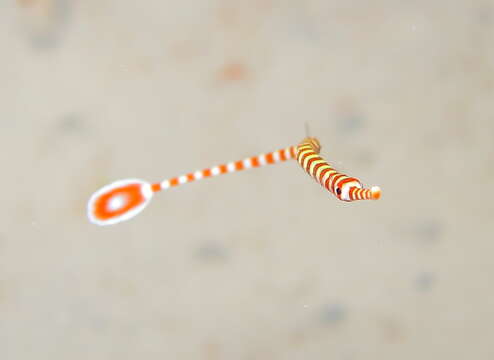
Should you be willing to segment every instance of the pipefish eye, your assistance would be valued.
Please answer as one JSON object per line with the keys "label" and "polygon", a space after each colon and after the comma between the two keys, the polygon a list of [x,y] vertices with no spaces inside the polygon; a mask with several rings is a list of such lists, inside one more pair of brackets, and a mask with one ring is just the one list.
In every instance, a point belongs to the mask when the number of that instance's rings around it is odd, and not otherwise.
{"label": "pipefish eye", "polygon": [[336,188],[336,191],[337,195],[341,195],[341,191],[342,192],[340,188],[338,188],[340,187]]}

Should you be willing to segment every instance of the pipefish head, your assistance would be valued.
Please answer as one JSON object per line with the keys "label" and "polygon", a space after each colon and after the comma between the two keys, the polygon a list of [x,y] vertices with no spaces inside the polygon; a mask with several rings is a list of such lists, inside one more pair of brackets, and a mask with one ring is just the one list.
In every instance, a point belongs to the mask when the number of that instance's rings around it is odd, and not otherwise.
{"label": "pipefish head", "polygon": [[357,178],[348,177],[338,181],[333,186],[335,187],[333,192],[339,199],[344,201],[367,200],[378,200],[381,195],[381,191],[378,186],[374,186],[369,189],[364,188],[360,181]]}
{"label": "pipefish head", "polygon": [[381,195],[381,191],[380,187],[376,186],[372,186],[370,189],[364,188],[360,184],[358,185],[355,184],[347,186],[344,190],[345,192],[345,201],[366,200],[376,200],[380,199]]}

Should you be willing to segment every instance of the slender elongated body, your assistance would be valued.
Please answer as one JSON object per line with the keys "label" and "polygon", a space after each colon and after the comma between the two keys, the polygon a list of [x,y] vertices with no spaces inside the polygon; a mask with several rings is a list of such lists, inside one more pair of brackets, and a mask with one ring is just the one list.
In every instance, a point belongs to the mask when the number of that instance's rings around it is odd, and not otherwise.
{"label": "slender elongated body", "polygon": [[89,200],[87,208],[88,217],[90,221],[98,225],[111,225],[132,218],[144,209],[155,193],[162,190],[203,179],[215,176],[263,166],[273,164],[295,158],[296,154],[296,146],[292,146],[287,148],[237,161],[208,168],[151,184],[145,181],[137,179],[128,179],[116,181],[102,188],[93,194]]}
{"label": "slender elongated body", "polygon": [[308,137],[297,146],[293,146],[241,160],[204,169],[155,183],[149,183],[143,180],[135,179],[128,179],[116,181],[98,190],[90,197],[87,207],[88,220],[98,225],[112,225],[132,218],[145,208],[156,192],[199,180],[219,175],[277,163],[296,158],[304,170],[339,199],[345,201],[376,199],[380,198],[380,190],[377,186],[370,189],[364,189],[358,180],[337,172],[323,159],[319,156],[320,144],[316,138]]}
{"label": "slender elongated body", "polygon": [[306,137],[297,147],[297,160],[303,169],[319,183],[339,199],[344,201],[367,200],[376,200],[380,198],[381,192],[379,187],[375,186],[370,189],[365,189],[358,179],[346,175],[337,171],[330,165],[319,155],[321,147],[319,141],[313,137]]}

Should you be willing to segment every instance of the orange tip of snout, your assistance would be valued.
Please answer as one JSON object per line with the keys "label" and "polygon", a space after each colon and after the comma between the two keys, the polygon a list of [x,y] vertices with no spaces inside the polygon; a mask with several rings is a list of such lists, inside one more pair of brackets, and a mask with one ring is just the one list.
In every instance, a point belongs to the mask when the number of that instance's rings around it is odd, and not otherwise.
{"label": "orange tip of snout", "polygon": [[129,219],[141,212],[146,206],[153,196],[153,192],[151,184],[141,180],[135,179],[127,179],[117,181],[105,186],[97,191],[90,197],[87,207],[87,213],[88,217],[91,222],[102,226],[115,224]]}
{"label": "orange tip of snout", "polygon": [[378,200],[381,196],[381,189],[377,186],[373,186],[371,189],[371,196],[373,200]]}

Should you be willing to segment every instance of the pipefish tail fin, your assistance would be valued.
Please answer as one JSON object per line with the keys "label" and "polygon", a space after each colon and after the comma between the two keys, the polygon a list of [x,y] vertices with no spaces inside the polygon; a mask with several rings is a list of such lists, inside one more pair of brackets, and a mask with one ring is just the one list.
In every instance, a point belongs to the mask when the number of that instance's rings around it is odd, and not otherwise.
{"label": "pipefish tail fin", "polygon": [[139,213],[146,207],[153,196],[154,192],[153,186],[145,181],[137,179],[126,179],[116,181],[101,188],[94,193],[90,198],[87,205],[87,216],[92,223],[102,226],[115,224],[129,219],[135,216]]}

